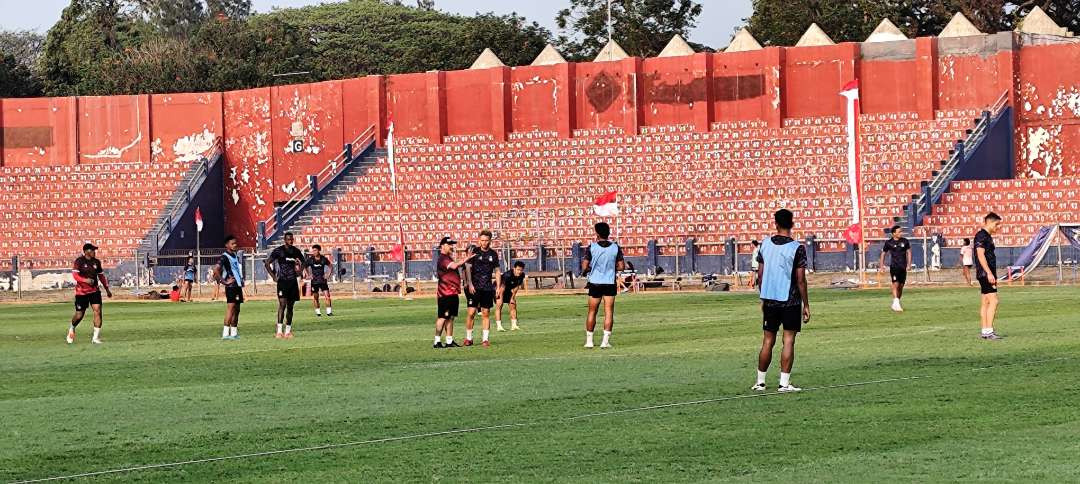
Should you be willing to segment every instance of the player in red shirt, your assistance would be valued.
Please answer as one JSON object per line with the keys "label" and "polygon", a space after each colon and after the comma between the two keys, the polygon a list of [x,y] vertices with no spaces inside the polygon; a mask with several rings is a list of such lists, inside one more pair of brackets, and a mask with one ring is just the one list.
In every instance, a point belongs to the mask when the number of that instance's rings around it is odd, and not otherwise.
{"label": "player in red shirt", "polygon": [[82,320],[88,307],[94,311],[92,344],[101,344],[100,335],[102,324],[102,300],[99,285],[105,289],[107,296],[111,298],[112,294],[100,262],[96,257],[97,247],[90,243],[86,243],[83,247],[83,255],[74,261],[73,270],[73,277],[76,283],[75,292],[75,310],[67,336],[66,340],[68,344],[73,344],[75,337],[75,329]]}
{"label": "player in red shirt", "polygon": [[[457,242],[448,236],[442,238],[439,245],[440,253],[437,263],[437,274],[438,278],[437,299],[438,311],[435,325],[434,348],[443,348],[460,347],[457,343],[453,341],[453,320],[458,315],[459,307],[459,295],[462,289],[462,281],[459,269],[475,255],[471,254],[459,261],[455,261],[453,257],[453,249]],[[440,340],[445,331],[446,336],[444,345]]]}

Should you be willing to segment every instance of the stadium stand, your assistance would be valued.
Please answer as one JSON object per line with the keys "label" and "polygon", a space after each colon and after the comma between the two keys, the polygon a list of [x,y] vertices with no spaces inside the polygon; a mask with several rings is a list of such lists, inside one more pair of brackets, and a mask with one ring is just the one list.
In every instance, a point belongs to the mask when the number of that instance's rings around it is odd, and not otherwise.
{"label": "stadium stand", "polygon": [[104,265],[115,266],[123,261],[135,258],[135,250],[164,208],[162,201],[172,196],[191,167],[191,162],[164,162],[151,165],[143,163],[116,163],[64,166],[0,167],[0,188],[6,196],[0,204],[0,251],[6,254],[17,254],[34,269],[67,269],[74,258],[71,249],[90,239],[102,248],[99,255]]}
{"label": "stadium stand", "polygon": [[[607,191],[617,191],[622,214],[614,222],[615,234],[632,255],[643,255],[651,241],[675,250],[693,238],[698,255],[721,255],[732,238],[744,243],[770,232],[769,214],[781,206],[797,211],[799,237],[815,236],[820,252],[847,253],[842,234],[850,223],[844,85],[859,79],[865,232],[874,235],[897,221],[951,238],[971,236],[976,215],[995,209],[1007,218],[1001,246],[1024,245],[1037,226],[1072,219],[1080,176],[1080,91],[1080,39],[1044,32],[950,32],[939,37],[833,44],[824,37],[806,46],[761,48],[744,30],[730,51],[642,59],[623,56],[613,47],[606,61],[574,63],[547,61],[512,68],[493,62],[469,70],[388,75],[217,93],[0,100],[0,174],[7,196],[0,222],[0,260],[16,255],[36,268],[64,267],[81,241],[94,240],[111,267],[143,250],[187,251],[195,241],[174,234],[193,230],[192,210],[172,211],[192,162],[211,145],[222,147],[220,210],[202,210],[212,234],[234,233],[249,248],[292,229],[302,244],[316,243],[350,252],[387,252],[400,241],[399,224],[412,261],[427,261],[433,244],[443,234],[469,241],[480,227],[491,228],[523,258],[534,257],[539,246],[562,251],[591,238],[592,200]],[[994,149],[967,160],[960,178],[942,178],[943,164],[969,135],[984,111],[1000,104],[1009,108],[1004,135],[994,134]],[[393,192],[385,152],[390,126],[394,126],[398,192]],[[368,140],[363,162],[340,164],[360,138]],[[309,191],[313,174],[320,191]]]}
{"label": "stadium stand", "polygon": [[[401,214],[406,240],[432,240],[445,233],[467,241],[478,226],[497,227],[507,240],[543,232],[546,244],[562,246],[591,240],[592,201],[606,187],[621,187],[621,241],[631,248],[643,247],[649,239],[674,246],[693,236],[709,253],[721,248],[727,236],[746,241],[769,233],[769,215],[779,207],[792,207],[804,215],[800,229],[831,241],[822,250],[838,250],[842,231],[850,224],[844,129],[835,118],[792,120],[787,128],[742,127],[698,134],[686,126],[654,127],[637,137],[605,132],[572,139],[540,138],[503,143],[469,140],[435,145],[412,139],[397,149],[400,210],[392,198],[387,161],[382,159],[308,223],[294,227],[301,240],[328,244],[358,253],[371,244],[384,246],[398,242],[397,213]],[[865,172],[868,225],[887,226],[949,152],[976,114],[965,110],[933,121],[919,121],[910,113],[864,117]]]}
{"label": "stadium stand", "polygon": [[931,232],[939,232],[947,238],[954,240],[972,236],[987,211],[1008,214],[1008,219],[1001,232],[999,244],[1003,246],[1025,246],[1034,234],[1043,226],[1075,221],[1080,210],[1080,178],[1058,178],[966,181],[954,182],[934,211],[924,222]]}

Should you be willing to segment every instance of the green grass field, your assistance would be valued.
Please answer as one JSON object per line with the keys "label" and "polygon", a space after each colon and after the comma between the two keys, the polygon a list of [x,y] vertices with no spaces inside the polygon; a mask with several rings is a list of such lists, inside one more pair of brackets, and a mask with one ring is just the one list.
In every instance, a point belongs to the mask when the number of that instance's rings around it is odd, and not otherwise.
{"label": "green grass field", "polygon": [[[71,303],[0,307],[0,419],[0,480],[11,481],[350,442],[356,445],[208,462],[95,476],[99,481],[332,482],[413,481],[595,482],[770,481],[783,482],[1080,481],[1080,340],[1077,287],[1005,289],[998,328],[1008,338],[992,343],[978,338],[976,289],[910,290],[905,299],[908,312],[894,317],[886,292],[812,291],[814,319],[800,337],[793,381],[807,390],[800,394],[750,396],[761,333],[757,300],[750,294],[651,294],[619,298],[613,350],[582,350],[583,296],[522,297],[522,332],[493,333],[493,348],[431,349],[434,301],[338,301],[335,317],[316,320],[305,300],[299,306],[295,340],[274,340],[271,302],[245,304],[237,342],[220,342],[221,304],[107,303],[103,346],[89,345],[90,324],[85,322],[73,347],[62,342]],[[485,430],[389,440],[378,440],[476,428]],[[769,388],[776,388],[777,361],[769,375]],[[457,339],[464,337],[463,319],[457,323]]]}

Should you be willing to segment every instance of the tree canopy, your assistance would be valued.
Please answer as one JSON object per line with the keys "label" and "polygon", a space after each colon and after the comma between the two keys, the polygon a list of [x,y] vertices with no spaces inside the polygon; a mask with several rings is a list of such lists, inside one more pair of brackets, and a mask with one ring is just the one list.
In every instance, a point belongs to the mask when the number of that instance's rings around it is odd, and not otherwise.
{"label": "tree canopy", "polygon": [[[687,38],[702,10],[701,4],[691,0],[616,0],[611,3],[611,14],[614,40],[631,56],[652,57],[658,54],[676,33]],[[571,0],[570,7],[559,11],[556,21],[558,28],[564,31],[558,40],[563,53],[571,60],[592,60],[608,41],[608,0]]]}
{"label": "tree canopy", "polygon": [[1080,28],[1080,0],[1029,0],[1021,1],[999,0],[810,0],[798,1],[776,0],[753,0],[754,13],[748,20],[748,30],[764,45],[790,46],[795,44],[811,23],[816,23],[836,42],[865,40],[883,18],[887,18],[894,22],[900,30],[910,37],[938,35],[957,11],[961,12],[980,30],[987,33],[1013,30],[1024,17],[1036,6],[1043,8],[1058,24],[1075,32]]}

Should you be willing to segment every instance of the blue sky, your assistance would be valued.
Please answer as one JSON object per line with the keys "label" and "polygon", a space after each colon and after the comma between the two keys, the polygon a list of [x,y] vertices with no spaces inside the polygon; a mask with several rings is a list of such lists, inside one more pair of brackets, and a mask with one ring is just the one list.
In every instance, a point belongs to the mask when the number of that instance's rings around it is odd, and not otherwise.
{"label": "blue sky", "polygon": [[[699,20],[699,24],[692,34],[690,40],[717,48],[726,46],[736,28],[752,13],[751,0],[698,0],[703,6],[703,13]],[[498,13],[507,13],[514,11],[555,31],[554,19],[557,11],[569,4],[567,0],[436,0],[436,7],[441,10],[465,14],[471,14],[477,11],[494,11]],[[0,10],[4,11],[0,19],[0,29],[27,29],[45,31],[58,19],[63,8],[69,4],[69,0],[0,0]],[[333,0],[253,0],[257,11],[267,11],[273,8],[295,7],[329,2]]]}

